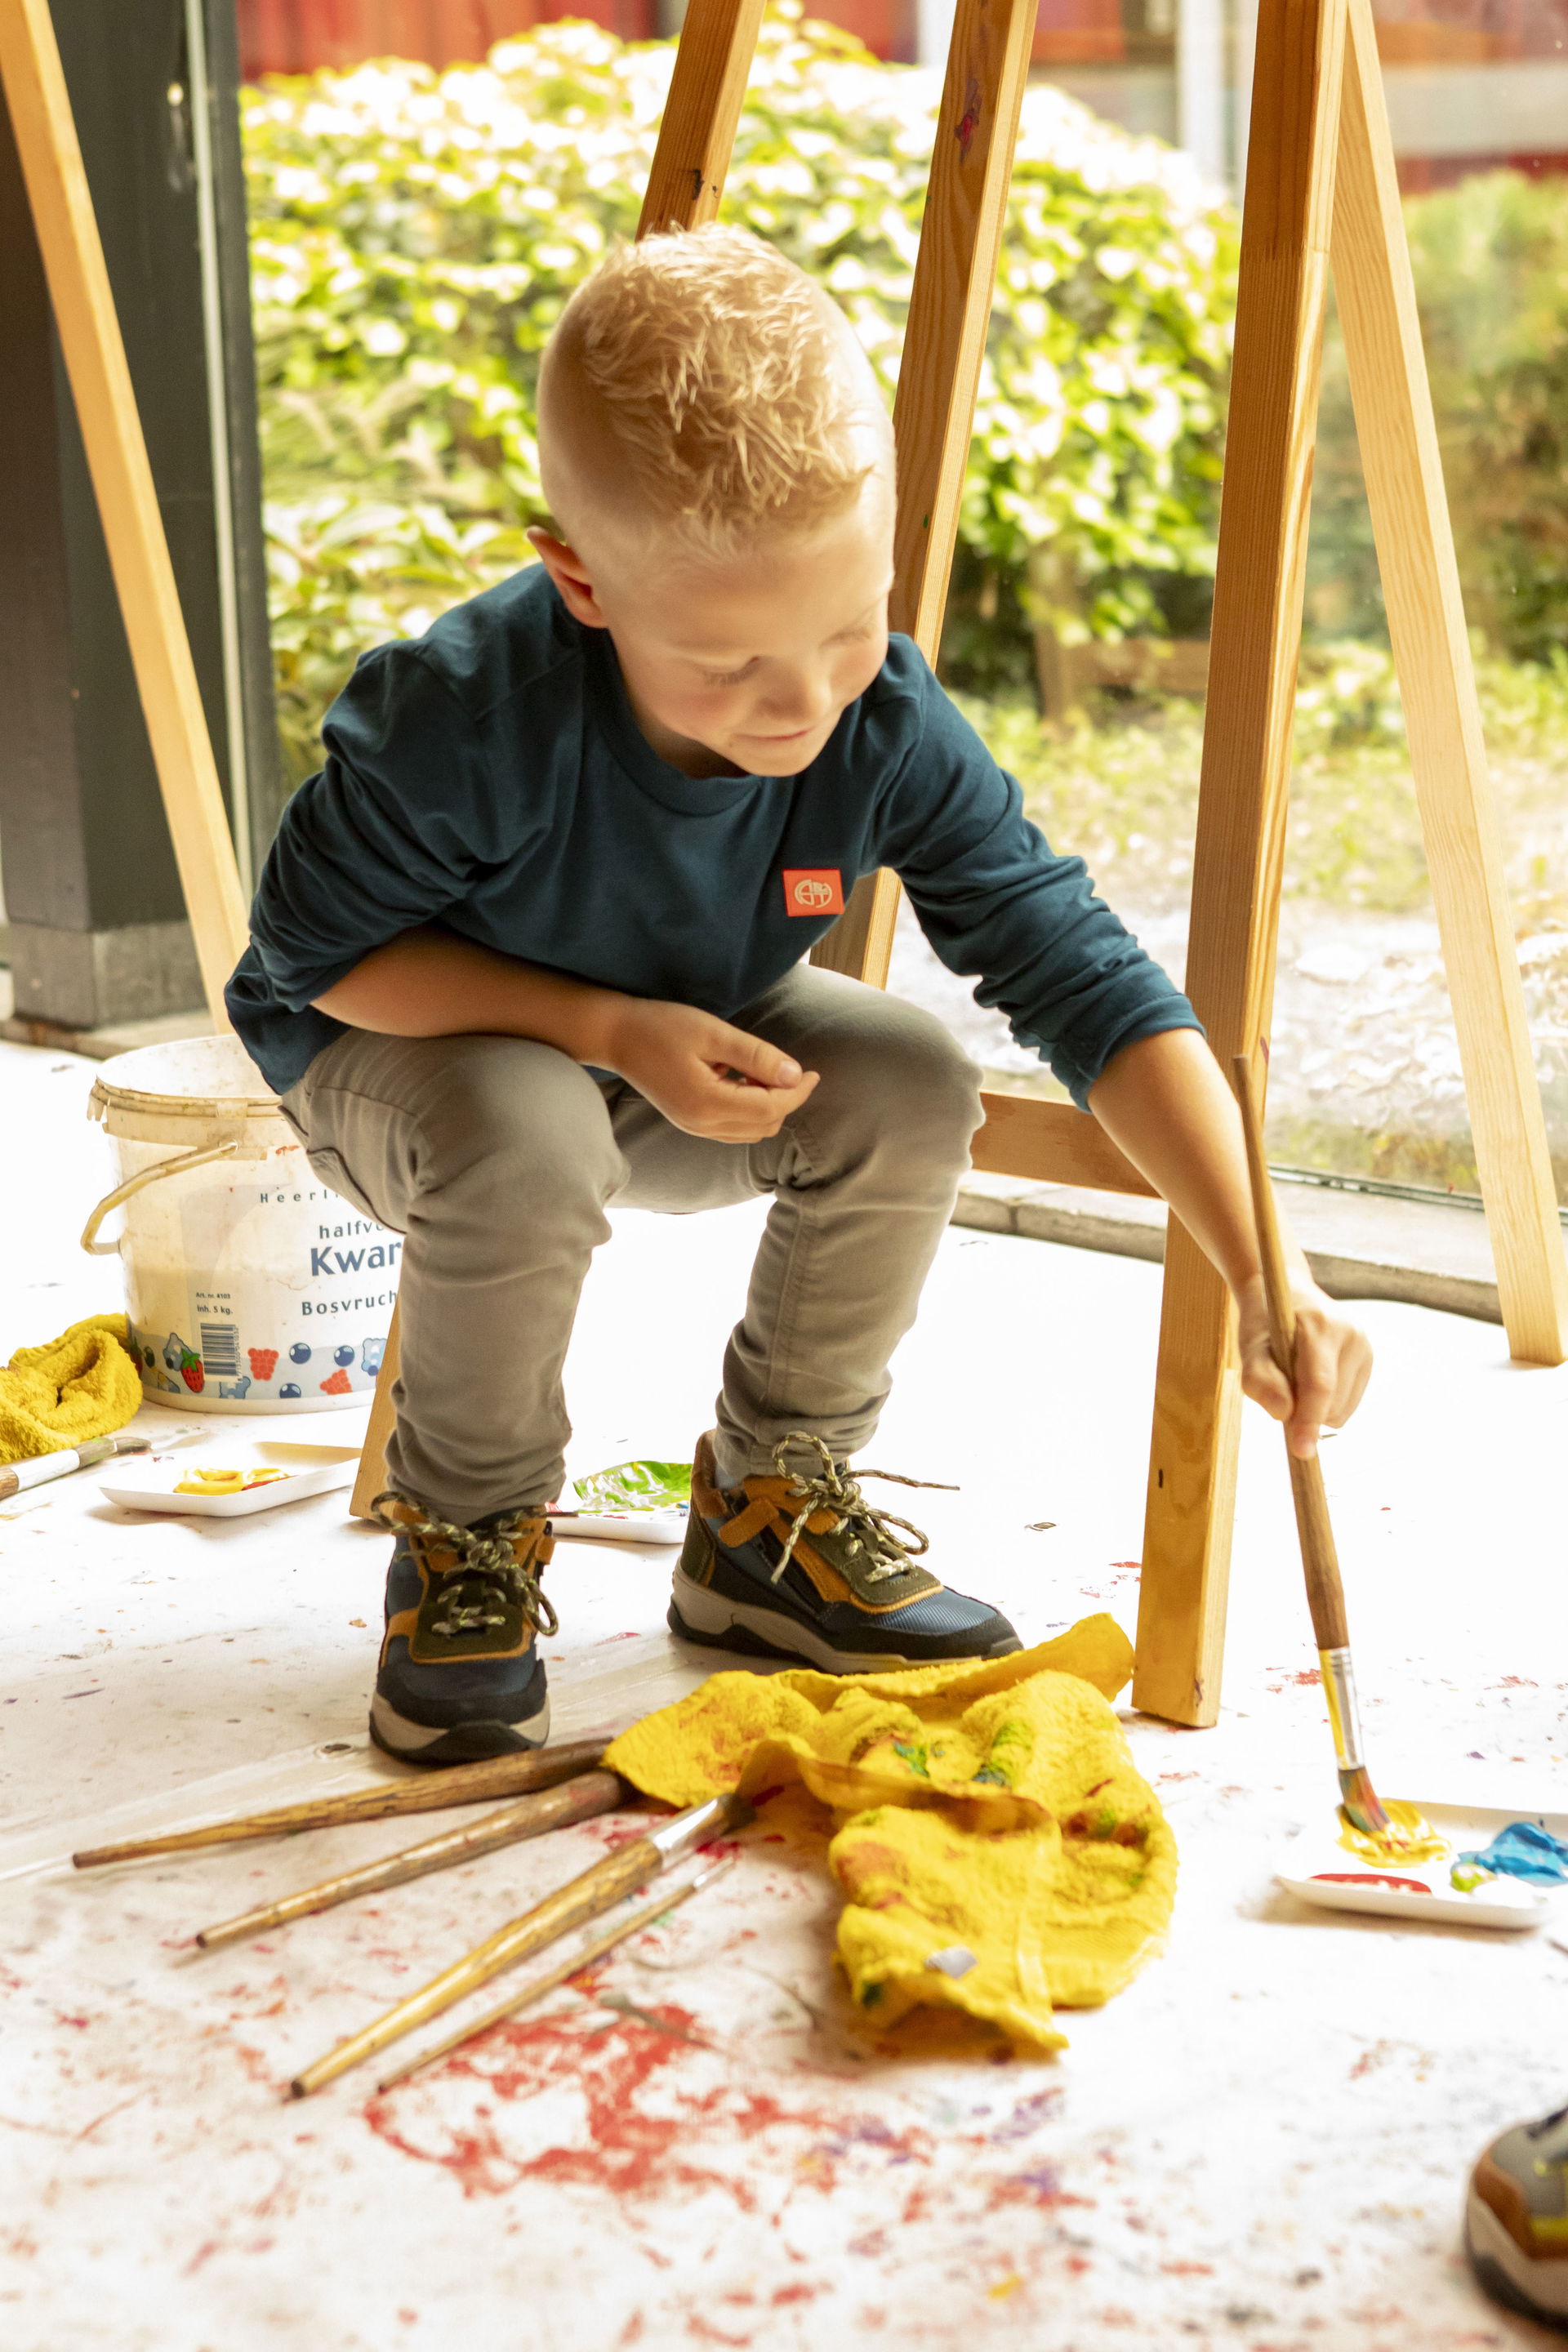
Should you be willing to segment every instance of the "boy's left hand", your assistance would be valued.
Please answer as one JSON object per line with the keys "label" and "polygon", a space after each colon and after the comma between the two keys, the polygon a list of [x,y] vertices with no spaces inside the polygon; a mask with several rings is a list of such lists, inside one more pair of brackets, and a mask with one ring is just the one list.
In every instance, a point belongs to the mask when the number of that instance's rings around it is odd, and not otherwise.
{"label": "boy's left hand", "polygon": [[1264,1286],[1260,1276],[1237,1295],[1238,1334],[1244,1392],[1286,1426],[1289,1451],[1304,1458],[1316,1453],[1321,1428],[1339,1429],[1354,1411],[1367,1385],[1373,1358],[1367,1336],[1316,1285],[1307,1282],[1291,1286],[1297,1327],[1295,1392],[1277,1364],[1271,1349]]}

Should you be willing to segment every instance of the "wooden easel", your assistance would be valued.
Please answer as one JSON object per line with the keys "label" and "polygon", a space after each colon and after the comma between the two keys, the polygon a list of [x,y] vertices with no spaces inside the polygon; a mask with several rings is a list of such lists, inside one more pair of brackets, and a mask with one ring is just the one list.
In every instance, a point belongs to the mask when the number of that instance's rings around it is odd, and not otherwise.
{"label": "wooden easel", "polygon": [[[1331,257],[1389,622],[1509,1343],[1518,1360],[1556,1364],[1568,1353],[1568,1272],[1533,1068],[1369,0],[1264,0],[1259,17],[1233,372],[1186,982],[1222,1067],[1266,1037],[1272,997],[1322,331]],[[1035,0],[958,0],[895,409],[900,496],[892,618],[935,660],[1035,14]],[[1221,1280],[1173,1218],[1167,1248],[1133,1698],[1142,1708],[1194,1726],[1217,1717],[1240,1407],[1231,1304]],[[754,0],[691,0],[640,232],[715,213],[760,12]],[[1150,1189],[1094,1121],[1061,1105],[990,1092],[974,1164],[992,1172],[1147,1194]],[[897,879],[885,872],[859,887],[814,960],[885,986],[898,903]]]}
{"label": "wooden easel", "polygon": [[[1528,1034],[1368,0],[1264,0],[1259,18],[1231,404],[1197,833],[1187,986],[1223,1066],[1265,1037],[1272,996],[1313,438],[1328,268],[1334,271],[1376,542],[1509,1342],[1516,1359],[1556,1364],[1568,1353],[1568,1276]],[[231,846],[45,0],[0,0],[0,62],[213,1011],[246,931]],[[933,660],[941,630],[1037,0],[958,0],[895,412],[900,482],[893,617]],[[1133,1699],[1146,1710],[1197,1726],[1217,1716],[1239,1410],[1232,1313],[1222,1283],[1173,1220],[1167,1252]],[[717,213],[764,0],[690,0],[638,232],[698,224]],[[1062,1105],[989,1093],[975,1165],[1015,1176],[1147,1194],[1150,1189],[1091,1118]],[[814,961],[885,986],[898,902],[898,882],[886,873],[861,886]],[[380,1483],[397,1361],[395,1318],[353,1505],[363,1517]]]}

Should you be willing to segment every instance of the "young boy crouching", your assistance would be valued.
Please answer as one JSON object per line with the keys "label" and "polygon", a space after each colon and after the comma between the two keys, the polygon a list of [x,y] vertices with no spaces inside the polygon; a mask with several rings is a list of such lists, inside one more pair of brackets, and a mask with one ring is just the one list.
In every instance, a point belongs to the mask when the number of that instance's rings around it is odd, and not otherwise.
{"label": "young boy crouching", "polygon": [[887,635],[895,491],[891,432],[868,365],[836,308],[792,264],[742,232],[712,227],[620,252],[570,302],[546,354],[540,389],[541,466],[560,536],[533,531],[540,563],[362,661],[324,722],[325,767],[291,801],[262,877],[230,1012],[323,1181],[405,1237],[400,1377],[384,1515],[395,1532],[371,1730],[397,1757],[442,1765],[542,1742],[549,1706],[535,1636],[556,1626],[542,1587],[567,1432],[561,1376],[581,1286],[612,1202],[680,1213],[771,1195],[745,1311],[726,1351],[715,1429],[696,1442],[692,1514],[668,1617],[683,1639],[843,1671],[1005,1654],[1019,1636],[993,1607],[945,1588],[923,1564],[924,1538],[872,1509],[847,1465],[871,1437],[979,1121],[976,1070],[932,1015],[805,961],[860,876],[893,867],[933,949],[1042,1055],[1183,1217],[1237,1297],[1247,1390],[1290,1427],[1299,1452],[1352,1411],[1368,1374],[1368,1349],[1292,1261],[1301,1338],[1295,1399],[1271,1360],[1235,1105],[1184,998],[1090,889],[1080,860],[1054,855],[910,640]]}

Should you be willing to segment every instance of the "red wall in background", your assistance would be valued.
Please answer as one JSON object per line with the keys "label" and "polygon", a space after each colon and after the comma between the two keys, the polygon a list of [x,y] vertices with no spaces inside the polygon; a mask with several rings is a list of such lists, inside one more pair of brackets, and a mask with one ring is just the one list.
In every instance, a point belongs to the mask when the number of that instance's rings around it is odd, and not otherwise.
{"label": "red wall in background", "polygon": [[247,81],[266,73],[303,73],[321,67],[342,68],[374,58],[394,56],[423,61],[436,67],[482,59],[495,42],[565,15],[590,19],[626,39],[652,38],[656,29],[655,0],[574,0],[569,7],[541,0],[237,0],[241,72]]}
{"label": "red wall in background", "polygon": [[1128,56],[1127,42],[1121,20],[1121,0],[1040,0],[1031,54],[1036,64],[1120,63]]}
{"label": "red wall in background", "polygon": [[[398,56],[439,66],[482,59],[494,42],[563,16],[585,17],[628,39],[654,38],[658,26],[657,0],[237,0],[242,73],[247,80],[267,73],[301,73],[321,67],[343,68],[374,57]],[[1120,63],[1128,54],[1119,0],[1042,0],[1032,54],[1037,64]],[[811,11],[854,34],[879,57],[907,61],[914,57],[914,0],[829,0]]]}
{"label": "red wall in background", "polygon": [[[436,67],[481,60],[497,41],[564,16],[587,18],[626,39],[647,39],[657,36],[657,0],[237,0],[242,76],[250,81],[266,73],[297,74],[323,67],[344,68],[369,58],[394,56],[423,61]],[[913,0],[836,0],[815,12],[856,35],[879,57],[907,60],[913,57]],[[1117,0],[1046,0],[1046,7],[1078,14],[1116,9]]]}

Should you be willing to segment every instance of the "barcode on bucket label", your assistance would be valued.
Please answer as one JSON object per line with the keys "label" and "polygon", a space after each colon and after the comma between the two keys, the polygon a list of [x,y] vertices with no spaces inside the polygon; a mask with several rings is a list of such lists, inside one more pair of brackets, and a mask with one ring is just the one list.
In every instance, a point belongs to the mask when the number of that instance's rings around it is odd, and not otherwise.
{"label": "barcode on bucket label", "polygon": [[237,1327],[232,1324],[202,1322],[199,1327],[200,1350],[204,1370],[218,1378],[237,1376],[239,1368]]}

